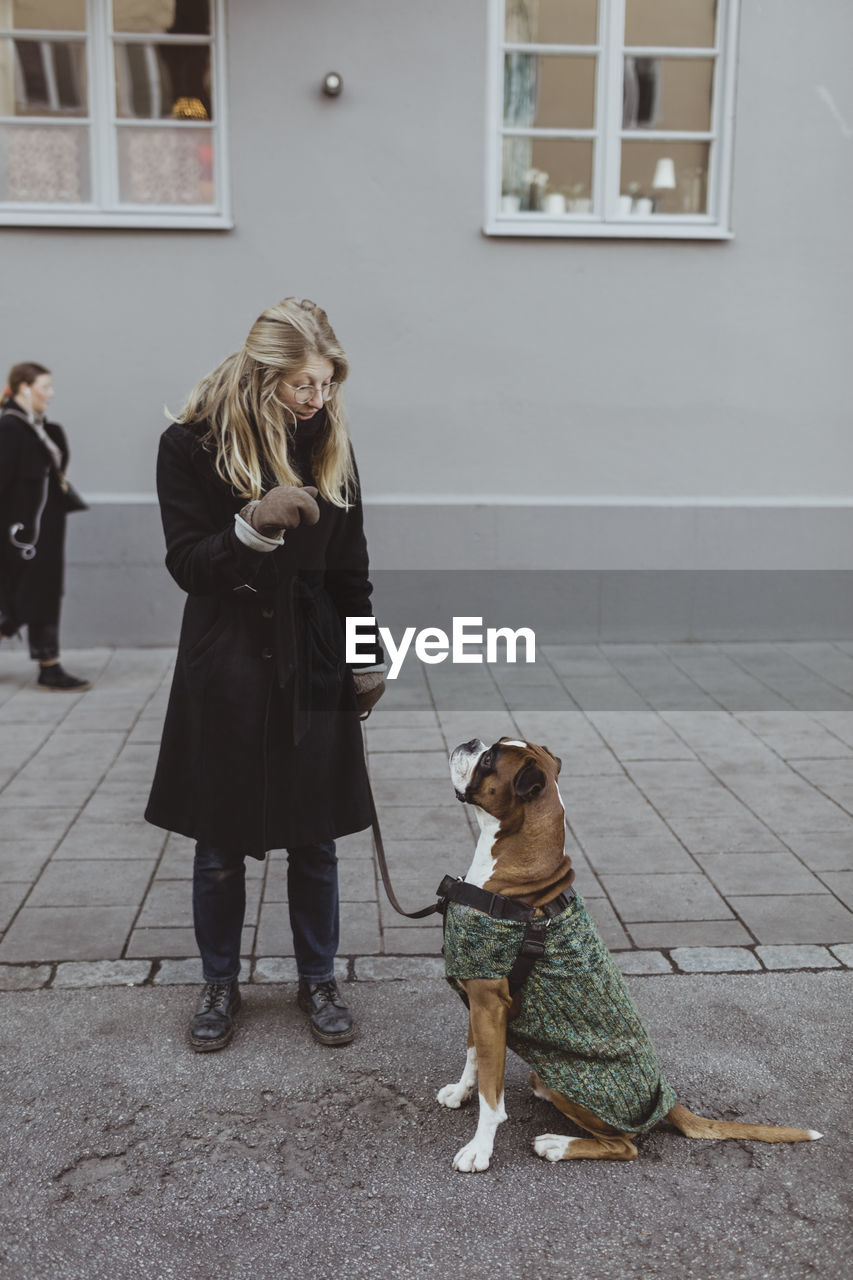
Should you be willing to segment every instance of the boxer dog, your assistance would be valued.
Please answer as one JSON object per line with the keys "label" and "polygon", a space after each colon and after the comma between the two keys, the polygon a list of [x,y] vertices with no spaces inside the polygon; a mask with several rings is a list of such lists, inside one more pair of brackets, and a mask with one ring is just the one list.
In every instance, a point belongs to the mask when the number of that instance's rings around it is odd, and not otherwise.
{"label": "boxer dog", "polygon": [[[445,927],[445,961],[448,978],[469,1005],[468,1052],[461,1079],[440,1089],[436,1100],[446,1108],[459,1108],[479,1086],[479,1117],[475,1135],[455,1156],[453,1168],[464,1173],[488,1169],[498,1126],[507,1118],[504,1102],[504,1074],[507,1043],[535,1068],[529,1080],[535,1095],[551,1102],[590,1136],[578,1137],[546,1133],[533,1140],[536,1154],[549,1161],[579,1158],[631,1160],[638,1154],[633,1138],[663,1120],[690,1138],[794,1142],[820,1139],[818,1131],[710,1120],[694,1114],[681,1105],[660,1072],[653,1049],[620,972],[570,885],[574,874],[565,849],[565,811],[556,781],[562,763],[545,747],[506,737],[489,747],[476,738],[457,747],[450,756],[451,775],[458,799],[473,806],[481,829],[473,860],[463,882],[486,891],[459,890],[480,903],[479,908],[448,898]],[[526,906],[534,920],[547,919],[545,950],[519,991],[511,996],[507,977],[526,926],[517,919]]]}

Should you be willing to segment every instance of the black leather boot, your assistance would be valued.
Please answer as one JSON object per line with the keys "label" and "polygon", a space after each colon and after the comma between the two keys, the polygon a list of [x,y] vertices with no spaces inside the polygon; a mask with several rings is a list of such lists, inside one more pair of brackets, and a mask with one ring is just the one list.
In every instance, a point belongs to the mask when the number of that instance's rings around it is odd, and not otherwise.
{"label": "black leather boot", "polygon": [[206,1052],[218,1050],[226,1046],[231,1038],[235,1028],[234,1018],[241,1006],[241,997],[237,980],[230,983],[207,983],[203,988],[198,1007],[190,1022],[189,1033],[190,1044],[195,1052]]}
{"label": "black leather boot", "polygon": [[91,688],[91,683],[87,680],[74,677],[65,671],[59,662],[40,666],[37,682],[37,688],[41,690],[57,691],[80,692]]}
{"label": "black leather boot", "polygon": [[300,978],[298,992],[298,1003],[300,1008],[310,1016],[311,1033],[316,1040],[323,1044],[334,1046],[349,1043],[354,1037],[355,1031],[351,1012],[340,994],[335,980],[315,983]]}

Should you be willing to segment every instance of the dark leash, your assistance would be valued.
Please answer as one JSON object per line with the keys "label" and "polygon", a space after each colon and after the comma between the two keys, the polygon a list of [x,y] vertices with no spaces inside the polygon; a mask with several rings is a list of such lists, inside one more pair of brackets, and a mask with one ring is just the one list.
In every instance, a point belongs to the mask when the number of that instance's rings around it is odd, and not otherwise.
{"label": "dark leash", "polygon": [[368,780],[368,788],[371,816],[372,833],[377,862],[385,891],[391,905],[398,914],[410,919],[420,919],[437,912],[443,912],[444,906],[441,897],[434,903],[417,911],[407,912],[400,904],[391,885],[383,842],[373,793]]}
{"label": "dark leash", "polygon": [[[400,905],[392,887],[373,793],[368,780],[372,832],[377,863],[388,900],[397,913],[409,919],[419,919],[440,912],[446,925],[446,913],[449,902],[456,902],[473,908],[496,919],[508,920],[527,924],[518,955],[508,977],[510,994],[514,995],[526,981],[535,964],[544,955],[547,930],[553,917],[561,913],[577,895],[571,887],[542,907],[536,908],[499,894],[489,892],[465,881],[448,875],[443,878],[437,890],[437,901],[416,911],[408,912]],[[461,992],[463,1000],[467,1003],[465,993]]]}

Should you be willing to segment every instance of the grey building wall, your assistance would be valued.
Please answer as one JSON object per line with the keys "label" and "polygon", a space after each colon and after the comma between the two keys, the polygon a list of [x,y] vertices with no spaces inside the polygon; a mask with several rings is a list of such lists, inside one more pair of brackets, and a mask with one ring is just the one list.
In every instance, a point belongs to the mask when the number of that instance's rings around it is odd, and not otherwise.
{"label": "grey building wall", "polygon": [[[820,575],[853,568],[853,455],[847,387],[852,292],[848,231],[853,182],[849,161],[853,97],[849,72],[853,11],[844,0],[749,2],[742,5],[736,111],[732,241],[726,243],[492,239],[483,236],[485,3],[402,5],[393,0],[325,0],[323,5],[256,0],[227,6],[229,129],[235,227],[231,232],[3,230],[2,351],[12,360],[38,358],[54,370],[56,415],[70,430],[75,484],[94,498],[93,511],[70,522],[66,641],[171,641],[179,596],[164,572],[152,468],[165,404],[175,407],[198,377],[236,347],[263,306],[294,292],[324,304],[353,363],[348,402],[368,508],[372,557],[379,569],[524,567],[616,576],[596,578],[598,635],[624,637],[635,623],[673,638],[710,633],[707,612],[687,609],[704,591],[699,572],[741,570],[812,573],[807,612],[800,577],[781,590],[782,604],[759,608],[762,592],[747,592],[750,624],[739,606],[717,616],[727,634],[837,634],[849,624],[838,606],[839,580]],[[674,608],[651,607],[631,585],[640,571],[659,573]],[[332,67],[344,76],[344,94],[334,101],[319,95],[321,78]],[[626,601],[619,622],[601,606],[604,595]]]}

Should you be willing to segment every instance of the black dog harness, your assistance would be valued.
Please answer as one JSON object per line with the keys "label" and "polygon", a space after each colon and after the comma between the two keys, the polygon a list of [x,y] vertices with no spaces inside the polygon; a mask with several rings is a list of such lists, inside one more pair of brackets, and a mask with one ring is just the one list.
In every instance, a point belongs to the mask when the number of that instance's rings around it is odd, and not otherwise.
{"label": "black dog harness", "polygon": [[548,903],[536,908],[498,893],[492,893],[449,875],[444,877],[437,890],[438,901],[417,911],[407,912],[401,907],[391,885],[374,799],[371,790],[370,797],[373,837],[381,878],[391,905],[400,914],[411,919],[419,919],[440,912],[446,924],[446,910],[450,901],[471,907],[493,918],[523,923],[527,925],[519,953],[508,976],[510,995],[514,995],[523,985],[535,964],[544,955],[546,931],[551,919],[561,913],[577,895],[571,887]]}
{"label": "black dog harness", "polygon": [[576,896],[575,891],[570,888],[551,901],[539,907],[534,907],[503,895],[490,892],[461,879],[445,876],[437,889],[439,900],[436,907],[446,919],[446,909],[449,902],[456,902],[482,912],[495,919],[527,923],[520,950],[508,977],[510,996],[514,995],[524,984],[537,961],[544,955],[546,932],[552,918],[562,913]]}

